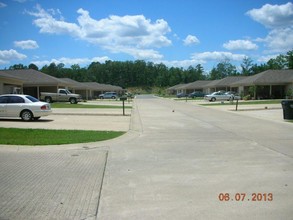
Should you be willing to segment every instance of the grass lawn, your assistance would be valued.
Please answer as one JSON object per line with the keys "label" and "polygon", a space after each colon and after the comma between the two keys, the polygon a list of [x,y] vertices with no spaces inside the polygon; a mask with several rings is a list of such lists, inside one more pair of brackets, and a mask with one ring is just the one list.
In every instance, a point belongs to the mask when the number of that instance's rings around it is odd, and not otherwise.
{"label": "grass lawn", "polygon": [[0,144],[11,145],[55,145],[66,144],[81,143],[94,142],[106,140],[118,137],[126,132],[108,131],[93,131],[71,130],[58,130],[36,129],[29,129],[7,128],[0,128]]}
{"label": "grass lawn", "polygon": [[[54,108],[109,108],[122,109],[122,102],[120,107],[120,104],[119,106],[117,105],[118,106],[112,105],[95,105],[81,104],[77,104],[61,103],[51,103],[51,107]],[[125,106],[125,108],[133,108],[130,106]]]}

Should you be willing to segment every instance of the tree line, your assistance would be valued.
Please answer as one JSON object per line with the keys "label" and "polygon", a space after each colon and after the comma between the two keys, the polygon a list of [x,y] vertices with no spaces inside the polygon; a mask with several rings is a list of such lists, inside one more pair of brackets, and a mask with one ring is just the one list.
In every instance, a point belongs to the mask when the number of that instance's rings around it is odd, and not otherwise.
{"label": "tree line", "polygon": [[44,66],[40,69],[33,63],[28,66],[17,64],[9,67],[9,69],[34,69],[58,78],[69,78],[81,82],[95,82],[120,86],[124,88],[131,87],[166,87],[175,85],[181,83],[186,83],[193,82],[197,80],[210,80],[221,79],[226,77],[239,75],[248,76],[262,72],[269,69],[293,69],[293,49],[285,54],[281,54],[275,58],[270,59],[267,63],[259,64],[255,64],[251,58],[247,57],[243,59],[240,70],[228,60],[225,60],[219,63],[208,73],[205,72],[203,66],[199,64],[195,66],[190,66],[186,69],[177,67],[167,67],[164,63],[156,64],[152,62],[147,62],[143,60],[129,61],[113,61],[109,60],[104,63],[96,62],[92,62],[88,67],[81,67],[77,64],[73,65],[68,69],[63,63],[57,64],[53,63]]}

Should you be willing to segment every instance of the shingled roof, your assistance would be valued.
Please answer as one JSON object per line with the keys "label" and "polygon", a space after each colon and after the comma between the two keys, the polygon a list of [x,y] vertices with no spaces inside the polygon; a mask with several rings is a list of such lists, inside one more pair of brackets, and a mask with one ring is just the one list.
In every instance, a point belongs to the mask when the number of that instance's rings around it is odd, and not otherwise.
{"label": "shingled roof", "polygon": [[69,78],[60,78],[60,80],[64,81],[72,85],[69,86],[74,89],[81,90],[87,90],[91,89],[90,87],[80,82],[73,80]]}
{"label": "shingled roof", "polygon": [[208,81],[210,82],[203,87],[205,88],[212,88],[216,86],[216,84],[221,80],[211,80],[213,81]]}
{"label": "shingled roof", "polygon": [[230,77],[226,77],[220,80],[214,84],[214,86],[219,87],[227,87],[231,86],[231,84],[235,83],[248,77],[246,76],[228,76]]}
{"label": "shingled roof", "polygon": [[234,86],[238,86],[243,85],[241,86],[260,85],[273,85],[288,84],[293,83],[293,71],[292,69],[290,70],[268,70],[246,78],[231,84]]}
{"label": "shingled roof", "polygon": [[19,79],[23,80],[23,85],[26,86],[35,86],[50,85],[63,86],[67,86],[71,84],[59,79],[36,70],[30,69],[22,69],[20,70],[4,70],[0,71],[0,74],[4,74],[9,75],[13,77],[19,78]]}
{"label": "shingled roof", "polygon": [[102,84],[95,82],[84,82],[80,83],[83,84],[91,88],[92,90],[105,92],[106,91],[122,91],[123,89],[121,87],[108,84]]}
{"label": "shingled roof", "polygon": [[178,88],[181,89],[202,89],[208,84],[212,82],[213,81],[207,80],[197,80],[197,81],[183,85]]}

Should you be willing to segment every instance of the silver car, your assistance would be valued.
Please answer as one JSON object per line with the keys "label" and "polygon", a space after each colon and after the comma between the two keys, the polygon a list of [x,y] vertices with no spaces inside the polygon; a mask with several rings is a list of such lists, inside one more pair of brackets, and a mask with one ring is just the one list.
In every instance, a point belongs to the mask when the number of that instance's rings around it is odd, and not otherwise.
{"label": "silver car", "polygon": [[99,97],[101,99],[117,99],[118,97],[117,93],[115,92],[107,92],[103,94],[100,94]]}
{"label": "silver car", "polygon": [[209,95],[205,95],[205,100],[212,101],[212,102],[217,101],[232,101],[234,99],[234,95],[232,94],[227,93],[220,91],[216,92],[215,92]]}
{"label": "silver car", "polygon": [[37,120],[41,117],[50,115],[52,112],[50,104],[45,102],[42,102],[32,96],[26,95],[6,94],[8,95],[0,95],[0,117],[21,117],[22,120],[26,121]]}

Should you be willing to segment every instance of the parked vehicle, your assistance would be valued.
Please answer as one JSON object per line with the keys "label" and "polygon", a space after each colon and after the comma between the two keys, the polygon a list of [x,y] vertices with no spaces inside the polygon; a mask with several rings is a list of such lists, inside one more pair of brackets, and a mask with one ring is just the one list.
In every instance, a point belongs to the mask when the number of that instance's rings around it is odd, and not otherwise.
{"label": "parked vehicle", "polygon": [[206,95],[202,92],[198,91],[195,91],[191,93],[188,95],[188,97],[193,98],[199,97],[203,97]]}
{"label": "parked vehicle", "polygon": [[241,99],[240,94],[239,96],[236,92],[232,91],[229,91],[225,93],[225,94],[229,95],[228,94],[232,95],[234,101],[235,100],[240,100]]}
{"label": "parked vehicle", "polygon": [[107,92],[103,94],[100,94],[99,97],[101,99],[117,99],[118,97],[117,93],[115,92]]}
{"label": "parked vehicle", "polygon": [[56,93],[41,92],[41,94],[40,99],[43,100],[48,103],[57,102],[69,102],[72,104],[77,104],[80,100],[81,102],[82,98],[81,95],[72,93],[66,89],[58,89],[58,92]]}
{"label": "parked vehicle", "polygon": [[177,98],[187,97],[188,95],[187,94],[182,92],[183,93],[179,93],[175,96],[177,96]]}
{"label": "parked vehicle", "polygon": [[0,95],[0,117],[21,117],[21,119],[25,121],[36,120],[43,116],[47,116],[52,113],[51,107],[49,103],[42,102],[35,98],[31,96],[27,95],[8,94],[6,95]]}
{"label": "parked vehicle", "polygon": [[230,101],[234,99],[234,96],[232,94],[228,94],[221,91],[217,91],[219,92],[215,92],[209,95],[205,95],[205,100],[212,101],[212,102],[217,101],[226,101],[224,100]]}

